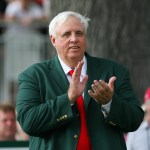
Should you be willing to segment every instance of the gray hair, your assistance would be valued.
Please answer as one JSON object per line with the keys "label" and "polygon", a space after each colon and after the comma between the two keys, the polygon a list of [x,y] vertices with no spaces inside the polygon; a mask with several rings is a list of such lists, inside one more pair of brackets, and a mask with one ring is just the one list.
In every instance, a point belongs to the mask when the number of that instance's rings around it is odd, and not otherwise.
{"label": "gray hair", "polygon": [[74,12],[70,11],[67,11],[60,13],[52,19],[52,20],[49,25],[49,33],[50,37],[51,35],[55,37],[56,37],[56,34],[55,29],[57,25],[57,24],[61,22],[62,23],[64,23],[68,17],[72,16],[78,18],[76,19],[80,19],[78,20],[83,24],[85,29],[85,34],[87,31],[88,25],[88,21],[90,21],[90,19],[85,16],[82,16],[81,14]]}

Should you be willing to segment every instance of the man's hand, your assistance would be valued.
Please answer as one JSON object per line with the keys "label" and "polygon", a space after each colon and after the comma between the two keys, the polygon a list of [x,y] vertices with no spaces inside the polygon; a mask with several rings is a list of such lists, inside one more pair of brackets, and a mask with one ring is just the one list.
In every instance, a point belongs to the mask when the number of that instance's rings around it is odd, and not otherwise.
{"label": "man's hand", "polygon": [[83,76],[81,82],[80,80],[82,67],[84,62],[82,60],[81,63],[80,61],[75,69],[71,79],[70,84],[68,91],[68,96],[71,103],[71,104],[75,102],[77,98],[83,94],[87,80],[88,80],[88,76],[87,75]]}
{"label": "man's hand", "polygon": [[98,80],[94,80],[93,84],[91,85],[92,89],[93,90],[89,90],[88,92],[90,96],[94,99],[95,99],[95,101],[103,105],[107,104],[112,98],[112,97],[114,93],[114,83],[116,79],[116,77],[112,77],[109,79],[109,83],[106,83],[102,80],[96,81]]}

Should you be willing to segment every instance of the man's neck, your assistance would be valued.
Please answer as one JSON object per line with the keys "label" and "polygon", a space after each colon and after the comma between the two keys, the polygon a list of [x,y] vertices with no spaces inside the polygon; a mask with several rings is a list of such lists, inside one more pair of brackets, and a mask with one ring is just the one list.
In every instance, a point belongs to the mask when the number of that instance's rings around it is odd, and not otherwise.
{"label": "man's neck", "polygon": [[82,61],[84,56],[80,58],[74,58],[69,60],[69,61],[61,58],[58,56],[60,60],[64,62],[67,66],[71,68],[75,68],[77,66],[78,62]]}

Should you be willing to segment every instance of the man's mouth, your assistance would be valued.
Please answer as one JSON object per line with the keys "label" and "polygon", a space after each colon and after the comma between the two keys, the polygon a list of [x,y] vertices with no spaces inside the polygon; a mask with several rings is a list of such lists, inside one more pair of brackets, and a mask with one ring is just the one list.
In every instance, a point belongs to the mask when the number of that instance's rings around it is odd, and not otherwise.
{"label": "man's mouth", "polygon": [[79,49],[79,46],[71,46],[73,47],[69,47],[69,49]]}

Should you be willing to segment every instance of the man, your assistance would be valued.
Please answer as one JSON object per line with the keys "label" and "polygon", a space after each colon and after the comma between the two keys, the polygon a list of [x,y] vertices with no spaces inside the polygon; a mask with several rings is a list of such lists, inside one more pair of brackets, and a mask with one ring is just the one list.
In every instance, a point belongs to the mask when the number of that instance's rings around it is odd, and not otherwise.
{"label": "man", "polygon": [[142,107],[144,109],[145,113],[144,119],[142,123],[138,129],[137,131],[128,133],[127,136],[127,142],[126,140],[127,145],[127,149],[130,150],[150,150],[150,86],[145,92],[144,99],[144,103]]}
{"label": "man", "polygon": [[12,105],[8,104],[0,104],[0,141],[13,141],[15,140],[16,130],[16,118],[15,109]]}
{"label": "man", "polygon": [[143,112],[135,96],[131,86],[129,77],[128,70],[116,63],[108,60],[91,57],[86,52],[86,35],[89,19],[75,12],[67,11],[59,14],[50,22],[49,29],[50,38],[53,45],[56,49],[58,55],[51,60],[36,64],[30,67],[19,75],[19,89],[16,106],[18,114],[17,118],[24,131],[30,135],[29,145],[30,149],[35,150],[82,150],[126,150],[126,145],[123,136],[123,132],[136,130],[139,126],[143,118]]}

